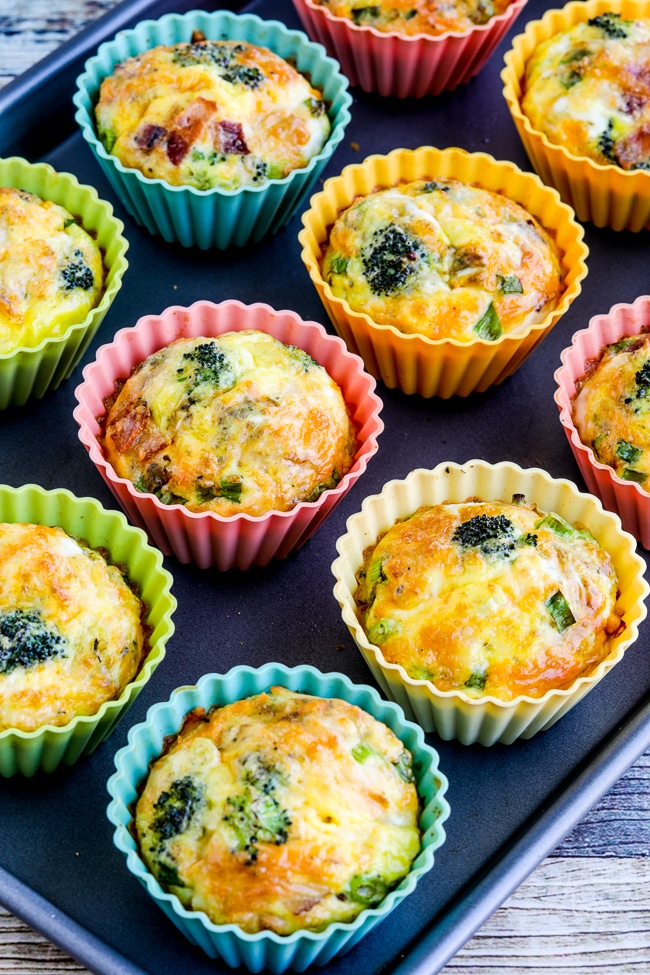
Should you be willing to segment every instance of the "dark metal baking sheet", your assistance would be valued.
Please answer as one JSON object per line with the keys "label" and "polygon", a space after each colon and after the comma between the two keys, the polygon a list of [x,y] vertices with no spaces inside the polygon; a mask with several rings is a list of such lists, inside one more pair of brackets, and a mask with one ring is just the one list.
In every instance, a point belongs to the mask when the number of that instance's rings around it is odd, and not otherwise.
{"label": "dark metal baking sheet", "polygon": [[[558,420],[553,374],[574,331],[585,326],[590,316],[649,291],[649,235],[611,232],[586,225],[589,273],[572,308],[512,378],[483,394],[443,401],[410,397],[379,384],[385,428],[370,467],[314,537],[299,552],[264,569],[224,573],[201,570],[166,559],[178,601],[175,632],[163,662],[122,723],[91,757],[54,775],[0,782],[0,901],[100,975],[161,975],[191,967],[195,975],[219,975],[230,970],[187,943],[127,872],[123,856],[113,847],[105,784],[129,727],[143,718],[149,705],[209,671],[224,672],[237,663],[309,663],[372,685],[372,678],[341,620],[332,592],[331,563],[347,517],[390,479],[444,461],[509,460],[583,483]],[[326,966],[326,975],[348,972],[433,975],[650,744],[650,663],[648,625],[643,624],[639,639],[595,690],[548,732],[510,746],[467,747],[430,736],[450,781],[448,835],[431,871],[408,900],[350,953]],[[16,486],[30,482],[95,497],[111,509],[117,505],[77,438],[74,390],[97,347],[142,315],[200,299],[262,301],[322,322],[332,331],[299,256],[299,214],[276,236],[244,251],[202,252],[166,244],[136,226],[117,201],[73,124],[69,103],[79,66],[103,38],[142,18],[197,5],[128,0],[0,94],[0,153],[46,160],[96,186],[125,222],[130,264],[123,287],[80,366],[65,384],[41,401],[0,413],[0,482]],[[501,95],[500,70],[512,36],[545,10],[545,0],[532,0],[482,73],[462,89],[430,99],[399,101],[353,90],[352,121],[325,177],[373,152],[429,144],[485,151],[531,169]],[[290,0],[256,0],[244,9],[300,27]]]}

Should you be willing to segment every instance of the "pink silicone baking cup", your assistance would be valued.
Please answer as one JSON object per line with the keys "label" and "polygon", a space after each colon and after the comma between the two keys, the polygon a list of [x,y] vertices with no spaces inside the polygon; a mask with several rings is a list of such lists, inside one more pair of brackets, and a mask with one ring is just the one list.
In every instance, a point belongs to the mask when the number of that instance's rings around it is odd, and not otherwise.
{"label": "pink silicone baking cup", "polygon": [[382,32],[371,26],[357,26],[347,18],[333,16],[327,8],[310,0],[292,0],[305,30],[311,39],[320,42],[331,56],[337,59],[352,86],[359,86],[365,91],[403,98],[438,94],[444,90],[450,90],[468,81],[481,70],[503,36],[515,21],[527,0],[514,0],[503,13],[491,18],[487,23],[463,32],[449,32],[438,35],[404,35]]}
{"label": "pink silicone baking cup", "polygon": [[646,549],[650,549],[650,494],[636,482],[622,480],[610,466],[599,463],[590,447],[583,443],[573,421],[573,401],[579,381],[585,376],[588,361],[597,358],[604,347],[625,337],[639,334],[645,328],[650,327],[650,296],[641,296],[631,304],[620,303],[613,306],[608,313],[592,317],[587,328],[574,334],[571,345],[561,353],[562,366],[555,371],[557,386],[555,400],[560,411],[560,419],[588,490],[599,497],[605,507],[617,513],[626,531],[633,535]]}
{"label": "pink silicone baking cup", "polygon": [[[83,369],[83,381],[75,391],[78,404],[73,414],[79,426],[79,438],[89,451],[89,456],[131,521],[143,529],[166,556],[172,554],[182,563],[194,562],[201,568],[215,567],[221,570],[267,565],[272,559],[282,559],[305,543],[365,470],[368,461],[377,450],[377,439],[384,426],[379,414],[383,404],[375,392],[375,380],[364,370],[362,360],[348,351],[339,337],[329,335],[320,323],[304,320],[291,310],[278,311],[263,303],[247,305],[233,299],[218,304],[200,300],[189,307],[171,306],[160,314],[141,317],[135,326],[118,331],[112,342],[99,348],[95,360]],[[316,502],[301,502],[289,511],[253,516],[243,513],[228,518],[212,512],[194,513],[181,505],[164,505],[154,495],[138,492],[129,480],[119,477],[104,456],[99,440],[101,418],[106,412],[105,399],[113,393],[116,380],[128,378],[132,370],[149,355],[180,337],[213,337],[225,332],[256,328],[283,342],[300,348],[321,364],[341,388],[357,433],[357,450],[351,468],[334,489],[325,490]]]}
{"label": "pink silicone baking cup", "polygon": [[647,18],[649,11],[647,0],[574,0],[564,7],[547,11],[541,20],[528,22],[524,33],[513,38],[512,47],[505,55],[505,67],[500,75],[504,85],[503,94],[524,147],[535,170],[544,182],[556,188],[562,199],[574,209],[579,220],[593,222],[596,226],[636,232],[650,227],[650,172],[642,170],[626,171],[613,165],[601,165],[590,159],[574,155],[563,146],[551,143],[545,134],[534,128],[521,108],[520,100],[522,96],[527,62],[538,45],[559,32],[608,11],[620,13],[624,19]]}

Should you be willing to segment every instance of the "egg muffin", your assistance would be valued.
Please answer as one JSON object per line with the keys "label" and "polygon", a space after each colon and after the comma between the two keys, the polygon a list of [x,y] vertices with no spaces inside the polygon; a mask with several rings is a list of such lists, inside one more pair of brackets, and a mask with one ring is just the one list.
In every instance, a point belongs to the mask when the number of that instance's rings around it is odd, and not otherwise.
{"label": "egg muffin", "polygon": [[650,84],[647,67],[650,49],[650,19],[626,20],[618,13],[606,12],[560,32],[540,44],[527,62],[521,107],[535,129],[545,134],[551,143],[562,146],[574,155],[588,158],[602,165],[612,164],[626,171],[650,168]]}
{"label": "egg muffin", "polygon": [[109,563],[102,553],[90,548],[60,528],[28,523],[0,523],[0,731],[10,728],[30,732],[44,725],[63,726],[79,715],[94,715],[105,701],[115,699],[137,673],[144,657],[146,638],[142,622],[143,606],[118,567]]}
{"label": "egg muffin", "polygon": [[401,665],[412,679],[431,681],[440,691],[460,691],[472,699],[490,696],[506,702],[521,696],[539,698],[552,689],[569,687],[578,677],[589,674],[608,654],[611,639],[623,625],[617,610],[618,580],[612,559],[587,530],[571,525],[554,512],[544,513],[517,494],[512,502],[468,500],[420,507],[411,517],[397,523],[365,552],[355,597],[360,621],[370,642],[378,646],[387,662]]}
{"label": "egg muffin", "polygon": [[650,471],[650,336],[647,331],[642,334],[624,338],[603,348],[597,360],[590,363],[587,374],[577,385],[577,392],[573,400],[573,420],[582,442],[591,448],[600,463],[610,466],[621,479],[637,482],[641,487],[648,488]]}
{"label": "egg muffin", "polygon": [[0,354],[12,353],[19,348],[34,348],[47,338],[62,336],[71,325],[83,322],[88,314],[98,303],[103,292],[104,272],[101,251],[96,241],[64,207],[23,190],[9,187],[0,187]]}
{"label": "egg muffin", "polygon": [[365,312],[376,324],[393,326],[405,333],[417,333],[432,339],[454,339],[461,342],[497,340],[501,335],[520,331],[543,320],[558,303],[563,290],[560,257],[553,237],[524,208],[502,195],[456,179],[444,178],[403,183],[365,196],[340,213],[331,230],[322,258],[322,275],[336,297],[346,300],[354,311]]}
{"label": "egg muffin", "polygon": [[326,7],[334,16],[346,18],[358,26],[370,26],[380,31],[408,35],[438,35],[449,31],[458,32],[469,30],[476,26],[485,24],[493,17],[504,12],[512,0],[456,0],[452,3],[441,0],[382,0],[378,3],[369,4],[363,0],[314,0],[317,4]]}
{"label": "egg muffin", "polygon": [[351,467],[356,448],[356,434],[341,390],[323,367],[302,350],[254,329],[225,333],[213,338],[181,338],[148,357],[127,380],[114,401],[108,404],[103,440],[104,454],[118,475],[131,481],[137,490],[154,494],[165,504],[182,504],[192,511],[212,511],[228,517],[242,512],[252,515],[289,510],[301,501],[315,501],[325,489],[334,487]]}
{"label": "egg muffin", "polygon": [[326,143],[331,127],[323,95],[294,67],[271,50],[244,41],[200,39],[192,42],[157,46],[116,66],[112,74],[102,82],[96,110],[97,132],[103,144],[124,166],[139,170],[145,177],[158,178],[174,186],[191,186],[200,190],[218,188],[232,191],[243,186],[260,186],[270,179],[280,179],[307,165]]}
{"label": "egg muffin", "polygon": [[235,924],[250,934],[267,929],[283,936],[299,930],[320,931],[334,921],[351,922],[364,908],[378,905],[408,872],[420,849],[419,801],[414,781],[411,754],[388,727],[358,707],[339,699],[302,694],[279,686],[206,713],[202,708],[188,713],[179,734],[167,742],[166,753],[153,762],[135,809],[134,826],[142,858],[163,887],[177,895],[186,908],[204,911],[215,924]]}

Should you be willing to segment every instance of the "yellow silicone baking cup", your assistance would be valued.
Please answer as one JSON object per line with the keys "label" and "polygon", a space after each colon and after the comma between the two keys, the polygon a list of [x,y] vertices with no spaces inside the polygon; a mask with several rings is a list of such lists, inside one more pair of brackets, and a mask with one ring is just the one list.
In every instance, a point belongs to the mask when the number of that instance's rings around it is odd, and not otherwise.
{"label": "yellow silicone baking cup", "polygon": [[[333,592],[340,606],[344,621],[380,688],[428,732],[435,732],[445,740],[457,739],[464,744],[508,744],[547,729],[585,697],[622,658],[624,653],[637,638],[639,625],[646,617],[645,599],[649,589],[644,577],[645,563],[636,552],[636,540],[622,528],[619,516],[604,509],[597,498],[582,492],[569,480],[555,479],[539,468],[524,469],[508,461],[492,465],[477,459],[464,464],[442,463],[432,470],[416,469],[406,479],[389,481],[379,494],[365,498],[360,511],[348,518],[345,534],[337,540],[338,556],[331,568],[336,580]],[[354,594],[365,549],[398,520],[407,517],[423,505],[462,501],[470,497],[510,502],[514,494],[522,494],[543,511],[556,513],[569,522],[587,528],[612,558],[618,574],[620,594],[616,605],[626,626],[612,639],[610,653],[588,676],[582,676],[567,689],[552,690],[539,698],[522,696],[508,702],[489,697],[475,699],[456,691],[440,691],[429,681],[410,678],[402,666],[386,661],[379,647],[369,642],[357,615]]]}
{"label": "yellow silicone baking cup", "polygon": [[[403,392],[445,398],[481,392],[509,377],[552,329],[581,291],[581,283],[586,275],[588,249],[583,240],[584,232],[571,209],[561,201],[557,191],[544,185],[536,175],[522,171],[511,162],[497,160],[485,153],[470,153],[460,148],[439,149],[427,145],[414,150],[399,148],[386,155],[371,155],[361,163],[345,167],[342,172],[326,181],[322,191],[311,197],[309,209],[302,216],[303,229],[299,233],[302,260],[335,328],[351,350],[361,356],[369,372],[391,388],[400,388]],[[335,297],[321,273],[321,258],[331,227],[340,212],[352,204],[356,198],[401,182],[440,177],[454,178],[504,195],[524,207],[553,235],[560,250],[565,289],[557,306],[539,323],[491,341],[478,338],[466,344],[453,339],[433,340],[420,334],[407,334],[392,326],[377,324],[366,313],[354,311],[345,300]]]}
{"label": "yellow silicone baking cup", "polygon": [[592,222],[599,227],[607,226],[615,230],[639,231],[650,227],[650,172],[642,170],[626,171],[613,165],[601,165],[590,159],[574,155],[564,147],[551,142],[545,134],[535,129],[521,109],[520,100],[522,96],[527,62],[537,46],[550,37],[579,23],[609,11],[621,14],[624,20],[650,16],[650,7],[646,0],[574,0],[564,7],[547,11],[540,21],[529,21],[524,32],[513,39],[512,48],[505,54],[505,67],[502,72],[503,94],[522,142],[535,170],[544,182],[556,188],[562,199],[574,209],[579,220]]}

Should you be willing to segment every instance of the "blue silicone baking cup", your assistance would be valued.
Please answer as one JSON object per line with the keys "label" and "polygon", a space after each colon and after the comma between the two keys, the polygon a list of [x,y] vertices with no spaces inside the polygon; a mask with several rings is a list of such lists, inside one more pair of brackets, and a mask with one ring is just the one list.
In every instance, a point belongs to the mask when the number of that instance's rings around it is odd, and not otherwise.
{"label": "blue silicone baking cup", "polygon": [[[350,120],[348,80],[341,72],[338,62],[328,56],[323,46],[310,40],[303,32],[289,29],[278,21],[264,20],[253,14],[237,15],[227,11],[191,11],[185,14],[168,14],[157,20],[142,21],[132,29],[121,31],[111,40],[102,44],[95,55],[88,59],[79,78],[73,100],[77,110],[75,117],[87,142],[116,194],[133,218],[152,233],[187,247],[195,246],[202,249],[240,247],[275,233],[298,211],[339,144]],[[202,191],[190,186],[173,186],[161,179],[145,177],[139,170],[125,167],[117,158],[107,152],[97,135],[94,112],[102,80],[110,75],[117,64],[155,46],[189,41],[194,31],[200,31],[209,39],[246,41],[270,49],[284,59],[289,59],[323,93],[331,124],[331,133],[321,152],[314,156],[306,167],[295,170],[282,179],[272,179],[260,186],[225,190],[217,188]]]}
{"label": "blue silicone baking cup", "polygon": [[[443,824],[450,814],[445,794],[449,782],[439,769],[439,753],[426,743],[421,728],[405,718],[400,706],[383,700],[371,686],[353,684],[344,674],[322,673],[310,666],[288,668],[275,662],[256,669],[240,665],[223,674],[206,674],[196,685],[177,688],[168,701],[152,705],[143,722],[129,729],[128,744],[115,754],[116,771],[106,785],[112,798],[107,810],[108,819],[115,826],[114,843],[126,856],[127,866],[177,928],[211,958],[220,958],[233,967],[242,965],[254,972],[303,971],[309,964],[326,965],[334,956],[350,949],[392,911],[414,890],[420,878],[434,866],[434,853],[446,840]],[[138,786],[148,773],[150,762],[162,754],[165,738],[180,731],[186,713],[196,707],[209,709],[269,690],[273,686],[282,686],[291,690],[316,696],[342,699],[365,710],[392,729],[412,755],[416,785],[421,801],[422,848],[406,878],[376,907],[363,910],[352,923],[335,922],[321,932],[299,931],[285,937],[269,931],[250,934],[233,924],[216,925],[203,912],[187,910],[176,896],[163,890],[141,860],[130,827],[132,819],[131,808],[138,796]]]}

